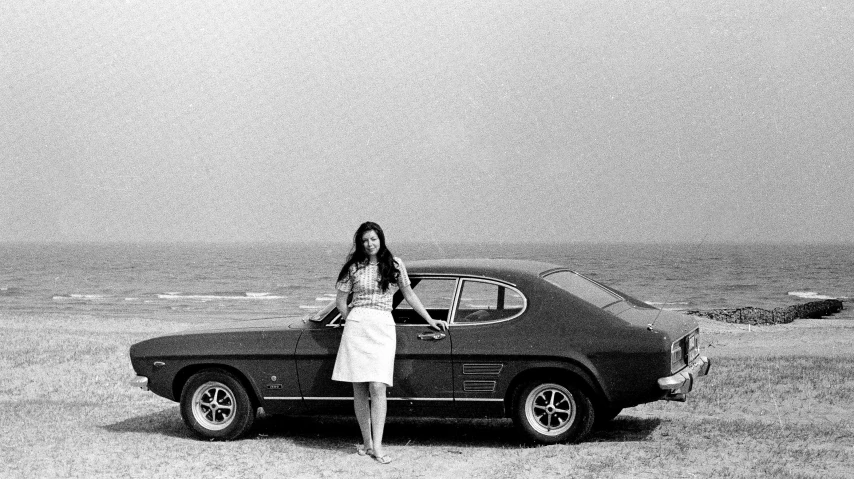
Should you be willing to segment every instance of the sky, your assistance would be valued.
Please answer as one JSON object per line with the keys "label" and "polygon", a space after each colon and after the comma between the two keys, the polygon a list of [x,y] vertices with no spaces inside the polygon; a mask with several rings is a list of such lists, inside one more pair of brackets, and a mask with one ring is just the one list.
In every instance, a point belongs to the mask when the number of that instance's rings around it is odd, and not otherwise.
{"label": "sky", "polygon": [[843,1],[529,1],[283,2],[192,0],[35,2],[10,0],[0,6],[0,242],[25,241],[348,241],[361,221],[381,223],[389,240],[440,242],[854,242],[854,3]]}

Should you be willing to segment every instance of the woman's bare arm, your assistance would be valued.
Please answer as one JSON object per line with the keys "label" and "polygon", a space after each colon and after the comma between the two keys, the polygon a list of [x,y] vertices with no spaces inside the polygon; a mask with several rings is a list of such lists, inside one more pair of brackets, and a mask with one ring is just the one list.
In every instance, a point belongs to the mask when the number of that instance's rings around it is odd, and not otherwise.
{"label": "woman's bare arm", "polygon": [[346,320],[349,312],[349,308],[347,302],[349,294],[350,293],[338,290],[336,298],[336,306],[342,316],[342,320]]}
{"label": "woman's bare arm", "polygon": [[440,320],[434,320],[426,310],[409,284],[400,288],[404,298],[420,316],[425,319],[428,324],[435,329],[440,330],[447,330],[448,325],[446,321]]}

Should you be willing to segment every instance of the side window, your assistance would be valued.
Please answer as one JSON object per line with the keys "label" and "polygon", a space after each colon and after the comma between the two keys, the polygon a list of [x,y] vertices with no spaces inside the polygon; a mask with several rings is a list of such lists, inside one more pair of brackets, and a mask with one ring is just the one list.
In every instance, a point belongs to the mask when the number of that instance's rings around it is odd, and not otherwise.
{"label": "side window", "polygon": [[[434,320],[448,320],[450,308],[456,286],[456,278],[411,278],[411,286],[414,292]],[[426,325],[425,321],[412,308],[407,301],[402,299],[402,295],[398,293],[401,297],[396,299],[396,304],[392,312],[396,324],[409,324]]]}
{"label": "side window", "polygon": [[525,304],[524,298],[515,290],[496,284],[472,280],[465,280],[463,285],[459,302],[454,319],[454,324],[469,324],[495,321],[509,318],[517,315],[522,312]]}

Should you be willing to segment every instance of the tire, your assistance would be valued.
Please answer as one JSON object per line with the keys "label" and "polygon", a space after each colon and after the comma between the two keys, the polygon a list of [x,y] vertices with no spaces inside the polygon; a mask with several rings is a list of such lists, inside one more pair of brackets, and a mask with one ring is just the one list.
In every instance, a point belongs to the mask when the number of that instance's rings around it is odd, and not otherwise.
{"label": "tire", "polygon": [[199,437],[210,440],[231,440],[239,438],[249,430],[255,420],[255,410],[244,386],[232,373],[219,369],[208,369],[194,374],[183,387],[180,402],[182,418],[187,426]]}
{"label": "tire", "polygon": [[580,441],[591,431],[594,421],[595,415],[591,400],[586,392],[569,381],[560,383],[544,380],[537,380],[526,383],[520,390],[514,405],[514,422],[529,442],[536,444],[553,444],[565,442],[575,443]]}

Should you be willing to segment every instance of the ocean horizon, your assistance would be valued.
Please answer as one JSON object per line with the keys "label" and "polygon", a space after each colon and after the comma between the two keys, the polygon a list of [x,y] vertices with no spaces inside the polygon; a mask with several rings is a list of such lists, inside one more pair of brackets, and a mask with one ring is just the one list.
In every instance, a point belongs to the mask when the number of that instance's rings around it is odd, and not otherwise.
{"label": "ocean horizon", "polygon": [[[347,242],[318,241],[314,242],[90,242],[0,243],[0,312],[24,314],[85,314],[200,322],[304,314],[323,306],[335,296],[334,279],[350,248]],[[662,309],[680,310],[748,307],[772,308],[832,297],[846,301],[854,295],[854,244],[820,243],[695,243],[483,242],[397,242],[388,245],[404,261],[443,258],[502,258],[534,260],[563,265]]]}

